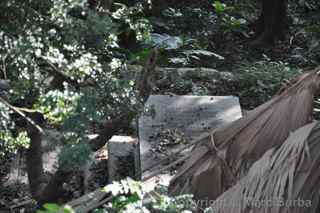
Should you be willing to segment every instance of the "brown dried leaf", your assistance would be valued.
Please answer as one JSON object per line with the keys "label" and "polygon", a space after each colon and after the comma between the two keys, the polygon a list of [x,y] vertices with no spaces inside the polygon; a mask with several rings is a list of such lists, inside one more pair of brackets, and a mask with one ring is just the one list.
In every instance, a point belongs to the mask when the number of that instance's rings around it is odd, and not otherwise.
{"label": "brown dried leaf", "polygon": [[[215,201],[211,207],[212,212],[217,213],[244,213],[248,212],[255,213],[318,213],[320,209],[320,172],[319,168],[320,156],[320,122],[314,122],[306,125],[292,133],[279,149],[274,148],[265,153],[250,169],[247,175],[240,180],[237,184],[224,193]],[[225,205],[221,205],[223,200]],[[230,204],[238,204],[233,206]]]}
{"label": "brown dried leaf", "polygon": [[[215,130],[203,140],[196,147],[190,154],[188,159],[171,182],[170,187],[172,193],[191,193],[195,195],[195,199],[202,199],[215,200],[217,196],[234,184],[234,177],[241,178],[247,173],[248,167],[258,159],[268,150],[273,147],[281,145],[291,132],[312,121],[312,113],[314,96],[319,88],[320,78],[318,74],[319,68],[315,70],[298,76],[294,84],[276,96],[266,103],[249,112],[246,116],[224,127],[219,128]],[[203,164],[210,161],[212,165],[207,165],[207,170],[203,170]],[[211,189],[209,190],[197,190],[199,189]],[[212,145],[213,138],[215,146]],[[225,156],[220,155],[225,152]]]}

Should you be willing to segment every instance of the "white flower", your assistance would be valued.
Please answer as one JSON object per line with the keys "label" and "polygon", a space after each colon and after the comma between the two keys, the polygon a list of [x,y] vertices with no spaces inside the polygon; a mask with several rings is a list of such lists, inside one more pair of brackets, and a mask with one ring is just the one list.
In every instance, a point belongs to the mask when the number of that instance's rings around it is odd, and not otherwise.
{"label": "white flower", "polygon": [[105,191],[107,192],[111,192],[112,195],[115,196],[119,195],[121,193],[122,189],[122,188],[121,184],[117,182],[113,182],[113,183],[105,187]]}
{"label": "white flower", "polygon": [[54,36],[56,34],[56,30],[55,29],[51,29],[47,32],[52,36]]}
{"label": "white flower", "polygon": [[41,49],[36,49],[35,53],[36,57],[40,57],[42,52],[41,53]]}
{"label": "white flower", "polygon": [[112,70],[115,70],[121,67],[122,64],[120,59],[113,58],[111,62],[110,61],[110,66]]}

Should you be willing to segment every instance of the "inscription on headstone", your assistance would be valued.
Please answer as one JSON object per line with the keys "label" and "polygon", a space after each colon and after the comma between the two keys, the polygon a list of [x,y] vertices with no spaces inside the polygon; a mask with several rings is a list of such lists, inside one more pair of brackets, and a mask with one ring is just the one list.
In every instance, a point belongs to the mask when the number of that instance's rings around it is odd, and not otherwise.
{"label": "inscription on headstone", "polygon": [[[192,139],[219,126],[227,124],[240,118],[241,116],[241,110],[238,97],[229,96],[181,96],[159,95],[151,95],[147,102],[147,107],[153,109],[155,113],[154,116],[142,115],[139,120],[139,133],[140,151],[141,167],[142,171],[155,163],[166,157],[188,143]],[[148,175],[148,172],[144,172],[141,177]]]}

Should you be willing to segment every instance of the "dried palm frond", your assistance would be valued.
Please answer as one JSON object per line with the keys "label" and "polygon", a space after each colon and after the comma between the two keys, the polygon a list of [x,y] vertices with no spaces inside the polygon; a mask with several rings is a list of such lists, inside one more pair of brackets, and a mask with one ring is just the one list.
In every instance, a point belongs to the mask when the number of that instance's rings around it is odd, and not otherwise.
{"label": "dried palm frond", "polygon": [[314,122],[299,129],[290,135],[280,148],[273,148],[266,152],[250,169],[247,175],[244,177],[234,186],[221,195],[213,204],[210,208],[213,213],[244,213],[248,212],[253,213],[318,213],[320,209],[320,172],[319,168],[320,160],[320,122]]}
{"label": "dried palm frond", "polygon": [[299,76],[295,79],[295,83],[280,93],[264,104],[251,111],[244,117],[224,127],[218,128],[211,133],[204,137],[189,155],[189,158],[179,170],[170,184],[170,189],[173,194],[178,193],[191,193],[195,195],[195,199],[202,200],[206,199],[213,200],[232,185],[234,185],[236,180],[245,175],[250,165],[262,156],[268,149],[282,144],[291,132],[312,121],[312,116],[313,100],[316,93],[319,88],[320,78],[318,74],[319,68],[313,71],[308,72]]}

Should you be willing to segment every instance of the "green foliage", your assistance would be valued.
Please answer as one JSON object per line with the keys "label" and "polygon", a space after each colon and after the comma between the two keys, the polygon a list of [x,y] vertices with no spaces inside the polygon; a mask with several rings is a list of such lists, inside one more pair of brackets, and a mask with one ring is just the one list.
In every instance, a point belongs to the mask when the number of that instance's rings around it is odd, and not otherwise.
{"label": "green foliage", "polygon": [[80,98],[80,94],[70,91],[66,90],[62,92],[58,90],[52,90],[47,93],[40,96],[39,99],[39,103],[34,106],[36,108],[42,112],[44,114],[45,118],[49,121],[53,123],[60,123],[70,117],[75,111],[75,109],[78,103]]}
{"label": "green foliage", "polygon": [[130,179],[126,179],[119,182],[115,182],[105,187],[105,190],[113,195],[113,199],[108,203],[104,209],[107,212],[131,213],[132,212],[153,212],[155,211],[161,213],[177,213],[190,211],[195,209],[195,205],[192,199],[193,195],[183,195],[175,197],[171,197],[168,195],[168,191],[167,187],[159,185],[156,190],[157,196],[151,198],[151,200],[147,202],[143,200],[144,196],[146,195],[140,182],[137,182]]}
{"label": "green foliage", "polygon": [[250,98],[254,97],[254,101],[255,101],[257,105],[262,103],[270,99],[280,88],[280,87],[285,85],[284,81],[289,79],[298,74],[301,73],[301,69],[292,68],[286,63],[280,61],[280,62],[271,61],[271,60],[267,58],[264,60],[252,63],[244,64],[236,71],[238,72],[240,97],[245,98]]}
{"label": "green foliage", "polygon": [[234,8],[218,1],[215,1],[212,8],[208,7],[207,9],[187,6],[180,8],[168,8],[163,11],[161,18],[156,17],[153,21],[154,25],[159,28],[157,32],[159,31],[164,33],[154,33],[150,35],[153,43],[157,44],[164,49],[163,53],[167,58],[161,61],[163,64],[168,63],[172,66],[215,67],[224,63],[221,51],[214,47],[224,45],[233,33],[239,35],[247,35],[247,22]]}
{"label": "green foliage", "polygon": [[[123,33],[134,32],[135,40],[139,41],[147,39],[150,33],[151,26],[143,14],[143,9],[140,4],[130,7],[123,5],[115,5],[113,13],[102,13],[95,9],[91,9],[86,0],[55,0],[42,0],[20,1],[10,0],[0,2],[1,19],[0,40],[0,52],[1,64],[0,77],[9,80],[11,89],[6,95],[6,99],[11,103],[18,106],[33,109],[44,114],[46,127],[58,130],[63,136],[66,147],[62,152],[60,163],[66,166],[74,166],[78,167],[88,158],[88,147],[84,145],[87,140],[87,135],[95,133],[90,124],[117,116],[120,112],[138,110],[141,102],[137,99],[134,84],[135,70],[128,70],[126,60],[134,54],[129,50],[124,51],[119,38]],[[5,142],[1,144],[1,151],[3,146],[11,149],[22,145],[26,145],[27,139],[24,131],[18,130],[14,125],[16,121],[8,109],[2,111],[5,107],[0,104],[0,140]]]}
{"label": "green foliage", "polygon": [[37,213],[75,213],[71,208],[67,206],[65,207],[60,207],[59,205],[55,204],[45,204],[44,207],[45,210],[38,210]]}
{"label": "green foliage", "polygon": [[117,212],[121,213],[128,212],[134,212],[135,210],[143,208],[142,203],[143,195],[144,195],[141,184],[140,183],[128,178],[129,179],[122,180],[119,182],[114,182],[108,186],[104,187],[104,191],[109,192],[111,193],[113,197],[111,202],[106,206],[109,206],[105,209],[109,212]]}
{"label": "green foliage", "polygon": [[30,140],[25,131],[21,132],[20,131],[16,137],[13,137],[5,133],[0,133],[1,136],[0,137],[1,138],[5,141],[8,141],[8,148],[12,150],[12,151],[18,148],[25,147],[23,148],[28,148],[30,144]]}
{"label": "green foliage", "polygon": [[17,149],[22,148],[28,148],[30,143],[30,140],[25,131],[21,132],[16,136],[15,136],[8,131],[1,131],[0,134],[0,159],[5,158],[5,156],[16,152]]}
{"label": "green foliage", "polygon": [[234,9],[233,7],[229,7],[219,1],[215,1],[213,5],[217,16],[217,20],[216,24],[218,25],[218,30],[219,28],[220,33],[226,33],[236,31],[241,31],[245,30],[245,28],[246,20],[242,18],[235,18],[234,16],[230,15]]}
{"label": "green foliage", "polygon": [[117,3],[116,6],[119,6],[118,10],[114,13],[113,13],[112,17],[119,21],[121,33],[126,32],[128,33],[131,29],[135,32],[137,40],[141,41],[145,40],[149,38],[152,27],[148,21],[147,19],[143,18],[143,12],[144,8],[141,4],[137,4],[133,7],[129,7],[123,4]]}
{"label": "green foliage", "polygon": [[[155,212],[162,213],[190,213],[195,210],[196,206],[193,200],[192,201],[193,195],[182,195],[174,197],[168,195],[168,188],[160,185],[159,184],[155,192],[157,194],[156,198],[151,196],[151,200],[144,200],[146,194],[140,182],[135,181],[129,178],[117,182],[114,182],[106,186],[103,190],[109,193],[111,197],[109,202],[104,204],[102,208],[97,209],[92,212],[97,213],[130,213],[134,212],[145,213]],[[38,213],[55,213],[60,212],[63,208],[57,205],[53,204],[45,204],[45,211],[38,211]],[[65,208],[63,212],[74,212],[69,208]]]}
{"label": "green foliage", "polygon": [[5,105],[1,102],[0,103],[0,129],[3,130],[8,130],[14,127],[14,123],[11,121],[10,116],[10,109]]}
{"label": "green foliage", "polygon": [[229,9],[230,8],[227,8],[225,4],[224,4],[219,1],[215,1],[213,5],[214,5],[215,11],[218,16],[221,16],[225,11]]}
{"label": "green foliage", "polygon": [[5,156],[16,152],[17,150],[18,149],[23,147],[26,148],[29,146],[30,141],[25,131],[16,132],[14,129],[15,126],[11,119],[10,115],[12,112],[5,105],[0,102],[0,160],[5,157]]}
{"label": "green foliage", "polygon": [[176,8],[168,8],[162,12],[163,18],[160,23],[155,22],[154,25],[160,25],[160,27],[166,29],[161,31],[163,31],[170,35],[189,36],[191,35],[204,36],[208,33],[208,30],[212,24],[212,16],[211,12],[200,8],[195,8],[187,6],[186,7],[182,7],[178,9]]}
{"label": "green foliage", "polygon": [[[64,146],[60,153],[59,154],[59,164],[61,169],[66,171],[76,169],[80,169],[89,159],[89,155],[90,157],[91,150],[88,144],[81,141],[75,136],[73,136],[68,137],[68,144]],[[74,141],[71,140],[74,139]]]}

